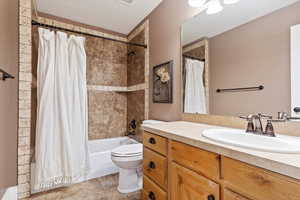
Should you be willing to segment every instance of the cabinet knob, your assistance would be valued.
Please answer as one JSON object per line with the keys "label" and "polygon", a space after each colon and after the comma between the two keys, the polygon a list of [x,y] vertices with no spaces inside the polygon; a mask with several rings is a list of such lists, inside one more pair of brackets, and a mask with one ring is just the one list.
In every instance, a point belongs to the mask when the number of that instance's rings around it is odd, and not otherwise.
{"label": "cabinet knob", "polygon": [[215,199],[214,195],[208,195],[207,200],[215,200]]}
{"label": "cabinet knob", "polygon": [[152,137],[149,139],[149,143],[152,144],[156,144],[156,142],[155,138]]}
{"label": "cabinet knob", "polygon": [[152,161],[148,163],[150,164],[147,166],[151,169],[155,169],[156,167],[155,163]]}
{"label": "cabinet knob", "polygon": [[148,196],[149,200],[155,200],[156,198],[155,199],[155,194],[153,192],[149,192]]}
{"label": "cabinet knob", "polygon": [[292,110],[294,110],[294,112],[299,113],[300,111],[300,107],[296,107]]}

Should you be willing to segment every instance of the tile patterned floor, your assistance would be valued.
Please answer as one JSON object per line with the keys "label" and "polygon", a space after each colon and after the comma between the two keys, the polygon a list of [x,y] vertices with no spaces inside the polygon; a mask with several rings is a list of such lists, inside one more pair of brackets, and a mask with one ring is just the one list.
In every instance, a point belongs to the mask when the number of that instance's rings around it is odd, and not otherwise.
{"label": "tile patterned floor", "polygon": [[36,194],[29,198],[31,200],[141,200],[141,192],[136,192],[124,195],[125,194],[120,194],[117,190],[118,179],[118,175],[112,175],[108,176],[73,185],[69,187],[61,188],[42,193]]}

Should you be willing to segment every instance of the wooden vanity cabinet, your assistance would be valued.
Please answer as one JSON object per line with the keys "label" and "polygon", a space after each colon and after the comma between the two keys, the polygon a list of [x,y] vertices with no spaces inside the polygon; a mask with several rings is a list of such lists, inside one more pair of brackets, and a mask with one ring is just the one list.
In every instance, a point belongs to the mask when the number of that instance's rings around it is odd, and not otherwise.
{"label": "wooden vanity cabinet", "polygon": [[144,132],[143,140],[144,148],[143,171],[144,175],[144,179],[142,196],[142,200],[167,200],[168,192],[168,162],[167,155],[168,143],[168,139],[148,132]]}
{"label": "wooden vanity cabinet", "polygon": [[171,166],[171,190],[170,188],[171,194],[171,200],[219,200],[220,190],[218,184],[210,180],[191,170],[179,165],[172,161]]}
{"label": "wooden vanity cabinet", "polygon": [[250,196],[254,199],[261,200],[300,200],[300,182],[296,180],[273,172],[250,165],[236,160],[225,157],[222,157],[222,175],[224,179],[224,185],[225,185],[231,188],[235,191],[238,191],[243,194]]}
{"label": "wooden vanity cabinet", "polygon": [[145,200],[167,200],[167,193],[163,190],[146,176],[144,176],[143,181],[143,186],[142,199]]}
{"label": "wooden vanity cabinet", "polygon": [[198,173],[203,175],[213,180],[219,180],[220,174],[220,159],[221,157],[217,154],[199,149],[179,142],[174,141],[170,141],[169,144],[170,146],[169,159],[174,162],[178,163],[183,166],[187,167]]}
{"label": "wooden vanity cabinet", "polygon": [[167,189],[167,171],[168,173],[167,166],[167,158],[150,150],[151,149],[144,148],[144,153],[143,170],[144,174],[149,177],[157,184],[161,187],[165,189]]}
{"label": "wooden vanity cabinet", "polygon": [[231,191],[227,189],[224,189],[224,198],[222,199],[227,200],[251,200],[241,195]]}
{"label": "wooden vanity cabinet", "polygon": [[144,177],[143,200],[300,200],[300,181],[289,177],[285,176],[248,164],[195,147],[175,141],[147,132],[145,132],[144,137]]}

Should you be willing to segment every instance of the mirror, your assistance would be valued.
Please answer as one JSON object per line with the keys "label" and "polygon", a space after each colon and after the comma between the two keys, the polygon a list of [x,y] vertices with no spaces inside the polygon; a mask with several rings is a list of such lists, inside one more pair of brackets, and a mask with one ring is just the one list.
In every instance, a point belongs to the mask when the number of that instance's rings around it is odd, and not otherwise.
{"label": "mirror", "polygon": [[[215,14],[210,14],[204,11],[182,24],[182,64],[183,98],[183,112],[188,113],[235,116],[262,113],[277,116],[277,112],[287,112],[292,115],[300,114],[293,109],[300,106],[300,95],[299,102],[291,101],[297,96],[294,91],[300,91],[300,76],[291,79],[291,72],[294,66],[300,63],[298,56],[290,56],[300,54],[300,25],[300,5],[299,0],[241,0],[234,4],[224,4],[223,0],[220,0],[224,10]],[[298,34],[293,32],[298,30]]]}

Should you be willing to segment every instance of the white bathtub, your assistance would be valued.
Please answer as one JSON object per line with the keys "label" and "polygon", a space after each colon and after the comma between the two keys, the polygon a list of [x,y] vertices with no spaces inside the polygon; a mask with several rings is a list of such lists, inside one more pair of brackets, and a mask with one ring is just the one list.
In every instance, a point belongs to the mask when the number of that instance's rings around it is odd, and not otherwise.
{"label": "white bathtub", "polygon": [[118,167],[112,162],[111,157],[111,150],[118,147],[122,145],[129,144],[138,143],[134,140],[127,137],[118,137],[120,138],[103,139],[99,140],[95,140],[89,141],[90,160],[91,164],[90,168],[90,172],[87,178],[87,180],[96,178],[116,173],[118,172]]}
{"label": "white bathtub", "polygon": [[0,200],[17,200],[17,186],[13,186],[15,187],[11,187],[6,189],[0,189]]}
{"label": "white bathtub", "polygon": [[[87,177],[81,179],[77,183],[92,179],[116,173],[118,173],[118,167],[112,162],[111,157],[111,152],[113,149],[118,147],[122,145],[131,144],[137,143],[138,142],[128,137],[117,137],[119,138],[114,138],[95,140],[91,140],[88,142],[90,159],[90,171]],[[31,163],[31,172],[32,170],[31,177],[31,182],[33,186],[34,177],[35,163]],[[33,194],[41,191],[37,191],[32,187],[31,186],[32,190],[31,193]]]}

